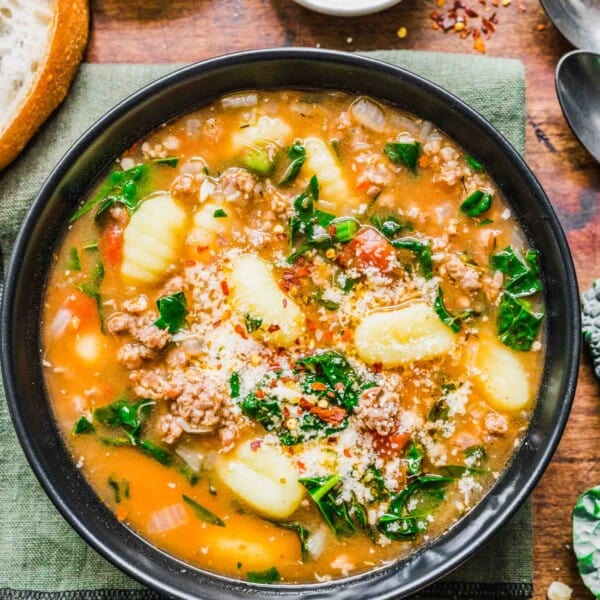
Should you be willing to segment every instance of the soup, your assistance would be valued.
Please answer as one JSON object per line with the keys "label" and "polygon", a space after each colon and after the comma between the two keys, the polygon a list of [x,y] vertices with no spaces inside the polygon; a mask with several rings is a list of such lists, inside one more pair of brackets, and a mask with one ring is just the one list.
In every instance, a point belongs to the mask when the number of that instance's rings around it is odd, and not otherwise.
{"label": "soup", "polygon": [[249,91],[228,96],[163,126],[127,151],[96,190],[74,214],[56,257],[46,290],[42,329],[45,378],[57,419],[77,465],[115,516],[160,548],[197,567],[257,583],[326,581],[362,572],[410,554],[448,529],[483,497],[508,464],[527,427],[538,389],[543,357],[540,331],[543,318],[538,257],[485,168],[429,123],[368,98],[331,91]]}

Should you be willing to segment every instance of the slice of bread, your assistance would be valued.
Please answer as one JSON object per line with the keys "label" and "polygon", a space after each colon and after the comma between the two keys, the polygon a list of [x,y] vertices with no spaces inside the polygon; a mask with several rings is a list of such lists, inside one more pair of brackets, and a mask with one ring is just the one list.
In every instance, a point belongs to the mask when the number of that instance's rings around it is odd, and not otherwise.
{"label": "slice of bread", "polygon": [[13,160],[46,119],[62,101],[66,95],[71,81],[82,58],[88,35],[89,14],[87,0],[0,0],[0,113],[0,171]]}

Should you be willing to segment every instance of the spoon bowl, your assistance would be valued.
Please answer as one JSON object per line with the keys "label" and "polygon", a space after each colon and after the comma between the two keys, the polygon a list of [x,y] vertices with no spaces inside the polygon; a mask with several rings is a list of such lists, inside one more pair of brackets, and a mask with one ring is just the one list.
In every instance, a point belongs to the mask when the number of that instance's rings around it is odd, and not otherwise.
{"label": "spoon bowl", "polygon": [[557,65],[555,81],[558,98],[564,115],[574,134],[595,159],[600,163],[600,54],[579,50],[575,50],[563,56]]}
{"label": "spoon bowl", "polygon": [[597,0],[540,0],[544,9],[557,28],[572,45],[576,47],[600,53],[600,5]]}

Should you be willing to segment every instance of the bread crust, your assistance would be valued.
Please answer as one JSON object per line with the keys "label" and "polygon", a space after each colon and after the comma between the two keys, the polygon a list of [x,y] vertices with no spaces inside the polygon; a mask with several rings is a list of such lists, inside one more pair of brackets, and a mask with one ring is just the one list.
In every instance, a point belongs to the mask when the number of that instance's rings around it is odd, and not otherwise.
{"label": "bread crust", "polygon": [[0,137],[0,170],[7,166],[20,152],[42,124],[64,99],[81,60],[88,39],[89,11],[87,0],[55,0],[56,4],[53,12],[49,45],[38,74],[12,120]]}

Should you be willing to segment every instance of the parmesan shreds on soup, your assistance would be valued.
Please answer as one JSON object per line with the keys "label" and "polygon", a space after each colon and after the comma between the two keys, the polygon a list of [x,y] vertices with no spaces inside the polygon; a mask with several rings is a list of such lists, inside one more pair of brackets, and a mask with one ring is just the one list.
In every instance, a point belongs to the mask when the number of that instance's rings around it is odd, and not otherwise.
{"label": "parmesan shreds on soup", "polygon": [[538,251],[530,247],[509,207],[477,156],[470,156],[430,123],[368,98],[330,91],[247,92],[228,96],[163,126],[126,152],[72,218],[56,257],[46,292],[42,331],[45,375],[56,416],[78,466],[115,516],[160,548],[198,567],[258,583],[324,581],[363,572],[411,553],[445,531],[479,501],[508,464],[526,429],[537,393],[543,357],[541,338],[543,313]]}

